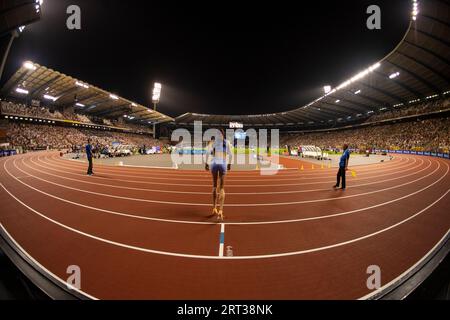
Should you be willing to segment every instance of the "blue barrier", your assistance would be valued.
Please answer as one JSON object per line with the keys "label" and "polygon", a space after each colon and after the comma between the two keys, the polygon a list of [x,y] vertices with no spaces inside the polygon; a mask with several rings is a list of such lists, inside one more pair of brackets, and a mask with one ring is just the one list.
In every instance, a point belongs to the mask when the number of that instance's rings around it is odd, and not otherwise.
{"label": "blue barrier", "polygon": [[428,156],[441,158],[446,159],[450,159],[450,155],[449,153],[445,153],[427,152],[417,151],[399,150],[388,150],[388,153],[405,154],[417,155],[424,156]]}
{"label": "blue barrier", "polygon": [[400,150],[381,150],[377,149],[373,151],[377,152],[375,153],[385,152],[395,154],[407,154],[425,156],[429,156],[441,158],[446,159],[450,159],[450,153],[446,153],[426,152],[420,151]]}
{"label": "blue barrier", "polygon": [[17,151],[15,150],[0,150],[0,157],[4,157],[9,156],[17,155]]}

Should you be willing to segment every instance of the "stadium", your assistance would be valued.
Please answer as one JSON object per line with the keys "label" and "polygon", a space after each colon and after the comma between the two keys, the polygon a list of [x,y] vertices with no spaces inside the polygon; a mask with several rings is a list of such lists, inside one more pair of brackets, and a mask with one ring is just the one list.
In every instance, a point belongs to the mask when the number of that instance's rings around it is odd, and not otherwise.
{"label": "stadium", "polygon": [[[358,72],[345,74],[345,81],[325,86],[311,101],[283,112],[238,114],[223,112],[200,113],[196,110],[173,115],[160,108],[170,89],[161,81],[152,83],[151,102],[117,94],[116,87],[97,86],[95,76],[84,79],[81,71],[74,74],[29,57],[14,65],[14,47],[46,17],[46,3],[32,0],[8,1],[0,9],[1,65],[0,164],[0,247],[3,255],[0,264],[8,265],[9,277],[21,277],[23,284],[11,285],[6,296],[21,297],[22,286],[27,287],[25,299],[142,300],[398,300],[412,298],[449,299],[450,199],[450,4],[446,0],[408,1],[407,28],[394,48]],[[217,146],[223,130],[224,152],[230,158],[215,177]],[[134,82],[132,77],[109,82]],[[346,180],[336,184],[336,172]],[[5,66],[13,70],[6,77]]]}

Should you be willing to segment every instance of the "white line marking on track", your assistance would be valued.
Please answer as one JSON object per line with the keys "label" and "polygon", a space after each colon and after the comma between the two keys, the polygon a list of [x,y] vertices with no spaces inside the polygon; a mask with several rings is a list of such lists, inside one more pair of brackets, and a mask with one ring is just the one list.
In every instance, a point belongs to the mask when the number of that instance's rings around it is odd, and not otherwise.
{"label": "white line marking on track", "polygon": [[[354,198],[362,196],[365,196],[399,188],[416,182],[424,179],[438,171],[440,167],[440,162],[438,162],[438,166],[434,171],[429,174],[415,180],[405,183],[383,189],[376,190],[337,198],[330,198],[310,200],[295,201],[291,202],[267,203],[227,204],[226,207],[260,207],[296,205],[299,204],[312,203],[337,201],[350,198]],[[24,173],[29,175],[34,178],[50,184],[62,187],[67,189],[111,198],[141,202],[173,205],[190,206],[210,206],[210,203],[177,202],[173,201],[163,201],[119,196],[96,192],[71,187],[50,181],[30,174],[17,167],[15,158],[13,162],[15,168]],[[22,157],[21,161],[25,166],[30,167],[24,163]]]}
{"label": "white line marking on track", "polygon": [[219,257],[223,257],[224,255],[224,250],[225,232],[225,224],[223,223],[221,223],[220,237],[219,242]]}
{"label": "white line marking on track", "polygon": [[339,247],[358,242],[375,236],[393,229],[415,218],[432,207],[445,197],[450,192],[450,188],[439,198],[425,208],[413,215],[395,224],[388,227],[361,237],[356,238],[343,242],[338,243],[331,245],[305,250],[284,253],[263,255],[223,257],[215,256],[185,254],[161,251],[155,250],[129,245],[99,237],[93,235],[68,226],[48,217],[24,203],[10,192],[1,182],[0,185],[12,198],[32,212],[46,220],[59,226],[65,229],[86,237],[105,243],[116,246],[128,249],[142,252],[168,256],[196,259],[219,260],[217,259],[240,260],[263,259],[277,258],[293,256],[322,251]]}
{"label": "white line marking on track", "polygon": [[[45,172],[27,165],[25,163],[22,158],[22,162],[30,169],[35,170],[44,174],[66,180],[75,181],[86,184],[97,185],[119,189],[142,191],[157,193],[186,194],[193,194],[210,195],[210,192],[179,191],[165,190],[142,188],[120,186],[100,183],[66,177],[59,175],[52,174],[47,171]],[[289,194],[313,192],[329,191],[330,187],[326,189],[317,189],[301,190],[283,191],[261,192],[245,192],[241,193],[233,192],[228,192],[227,195],[260,195],[283,194]],[[431,160],[426,160],[430,163],[428,166],[420,170],[407,175],[403,175],[398,177],[362,184],[353,184],[347,188],[349,189],[364,186],[372,185],[402,179],[423,172],[431,166]],[[53,168],[48,164],[38,158],[37,161],[49,165],[49,167],[46,167],[34,161],[32,157],[27,159],[33,164],[44,169],[50,170],[67,174],[79,176],[86,176],[84,175],[67,172]],[[406,172],[420,168],[423,163],[423,160],[419,165],[408,169],[403,172]],[[110,180],[106,178],[96,177],[95,178]],[[378,175],[377,178],[386,175]],[[330,184],[334,182],[330,180]],[[189,187],[191,185],[183,185]],[[269,184],[267,187],[271,187]]]}
{"label": "white line marking on track", "polygon": [[[321,181],[315,182],[295,183],[291,183],[275,184],[273,183],[260,185],[252,184],[237,184],[227,183],[227,188],[244,188],[267,187],[275,187],[298,186],[318,184],[327,183],[335,183],[335,180],[331,181]],[[135,183],[155,185],[174,186],[182,186],[201,187],[205,187],[205,184],[169,183],[158,182],[150,181],[129,180],[113,178],[107,177],[109,178],[99,177],[97,175],[96,179],[104,179],[116,181],[129,182]],[[306,178],[302,175],[300,175],[295,179],[289,179],[294,181],[303,180],[309,180],[320,179],[321,177]],[[397,172],[401,169],[403,169],[410,166],[408,165],[406,166],[402,165],[395,168],[390,168],[382,172],[388,172],[393,171]],[[364,180],[373,179],[375,176],[370,176],[365,178],[361,178],[361,174],[358,179],[359,181]],[[121,174],[105,173],[114,176],[119,176],[134,177],[127,175]],[[38,161],[49,165],[50,163],[40,160],[40,157],[38,157]],[[66,166],[56,165],[56,167],[63,168],[69,168]],[[187,179],[190,181],[199,181],[198,177],[197,175],[197,179]],[[376,175],[376,177],[391,175],[390,174]],[[261,180],[268,183],[274,180],[272,180]],[[262,181],[258,179],[256,180],[243,180],[245,181]],[[210,176],[209,179],[204,179],[200,181],[210,181]],[[228,179],[227,182],[234,181],[238,180]],[[414,157],[413,165],[417,161]],[[82,174],[70,173],[68,174],[80,175]],[[152,179],[152,176],[144,177],[146,178]],[[144,178],[141,176],[133,176],[135,177]],[[325,177],[328,178],[329,174]],[[374,169],[369,171],[375,171]],[[181,174],[177,174],[178,177]],[[51,162],[52,164],[55,162]],[[71,170],[75,170],[74,168]]]}
{"label": "white line marking on track", "polygon": [[[252,182],[264,180],[267,181],[296,181],[300,179],[305,180],[310,180],[317,179],[317,173],[323,173],[323,175],[328,175],[332,172],[336,172],[334,169],[330,170],[318,170],[314,173],[310,172],[306,174],[305,173],[299,174],[300,173],[293,174],[294,178],[288,178],[269,176],[261,176],[257,179],[236,179],[233,177],[229,177],[227,181],[238,182]],[[119,167],[115,166],[111,166],[111,169],[106,169],[102,168],[102,170],[108,171],[104,174],[108,174],[114,176],[121,176],[133,178],[142,178],[142,175],[135,175],[115,173]],[[187,178],[178,178],[175,180],[184,181],[210,181],[209,177],[206,175],[201,175],[198,174],[194,175],[182,175],[185,176],[192,176],[193,178],[185,179]],[[180,175],[178,172],[177,174],[153,174],[149,177],[153,180],[166,180],[168,175],[179,177]],[[369,171],[370,172],[375,171],[380,169],[378,168],[372,168],[368,167],[370,168],[361,172]],[[410,158],[406,158],[408,164]],[[395,169],[393,168],[388,168],[385,170]],[[51,162],[53,158],[52,158],[48,158]],[[412,158],[414,162],[416,158]],[[307,176],[313,176],[312,178]],[[156,176],[160,175],[160,177]],[[58,160],[55,161],[59,162]]]}
{"label": "white line marking on track", "polygon": [[[447,168],[446,172],[442,177],[426,187],[409,194],[402,197],[372,206],[336,214],[326,215],[322,216],[299,219],[284,220],[260,222],[246,222],[224,223],[226,225],[259,225],[272,224],[293,223],[337,217],[365,211],[400,201],[415,195],[430,188],[445,178],[450,170],[450,166],[446,163]],[[190,224],[209,225],[216,225],[216,223],[208,222],[201,222],[181,220],[176,220],[156,218],[139,216],[93,207],[85,205],[55,196],[40,190],[17,179],[6,169],[6,160],[3,165],[5,170],[11,177],[27,187],[52,198],[77,206],[101,212],[119,216],[144,220],[168,223]]]}

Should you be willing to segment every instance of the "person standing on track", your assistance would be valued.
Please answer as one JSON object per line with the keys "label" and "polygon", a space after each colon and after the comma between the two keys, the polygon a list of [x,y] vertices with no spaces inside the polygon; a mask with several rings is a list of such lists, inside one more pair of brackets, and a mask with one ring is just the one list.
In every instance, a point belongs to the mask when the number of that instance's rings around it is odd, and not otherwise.
{"label": "person standing on track", "polygon": [[[221,128],[219,137],[213,137],[207,148],[205,169],[211,172],[213,180],[213,214],[218,216],[218,220],[223,221],[224,217],[223,213],[223,209],[225,197],[225,192],[224,188],[226,172],[231,170],[231,166],[232,156],[230,143],[225,138],[224,132]],[[212,156],[211,165],[208,164],[210,156],[211,158]]]}
{"label": "person standing on track", "polygon": [[87,175],[91,176],[94,174],[93,171],[93,157],[92,150],[91,139],[88,139],[87,144],[85,148],[86,148],[86,153],[87,159],[89,163],[87,174]]}
{"label": "person standing on track", "polygon": [[344,151],[340,159],[339,166],[339,170],[337,174],[337,182],[334,188],[339,188],[341,180],[342,178],[342,185],[341,189],[344,190],[346,189],[346,172],[348,169],[348,165],[350,156],[350,152],[346,143],[343,147]]}

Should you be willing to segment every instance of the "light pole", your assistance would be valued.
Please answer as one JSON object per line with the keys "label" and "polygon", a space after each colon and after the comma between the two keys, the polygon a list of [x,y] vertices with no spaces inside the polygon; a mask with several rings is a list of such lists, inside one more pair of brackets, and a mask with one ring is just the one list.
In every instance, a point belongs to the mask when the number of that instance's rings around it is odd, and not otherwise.
{"label": "light pole", "polygon": [[[152,96],[152,100],[155,113],[157,110],[157,104],[159,103],[161,94],[162,87],[161,83],[155,83],[153,89]],[[156,137],[156,124],[154,121],[153,126],[153,135],[155,139]]]}

